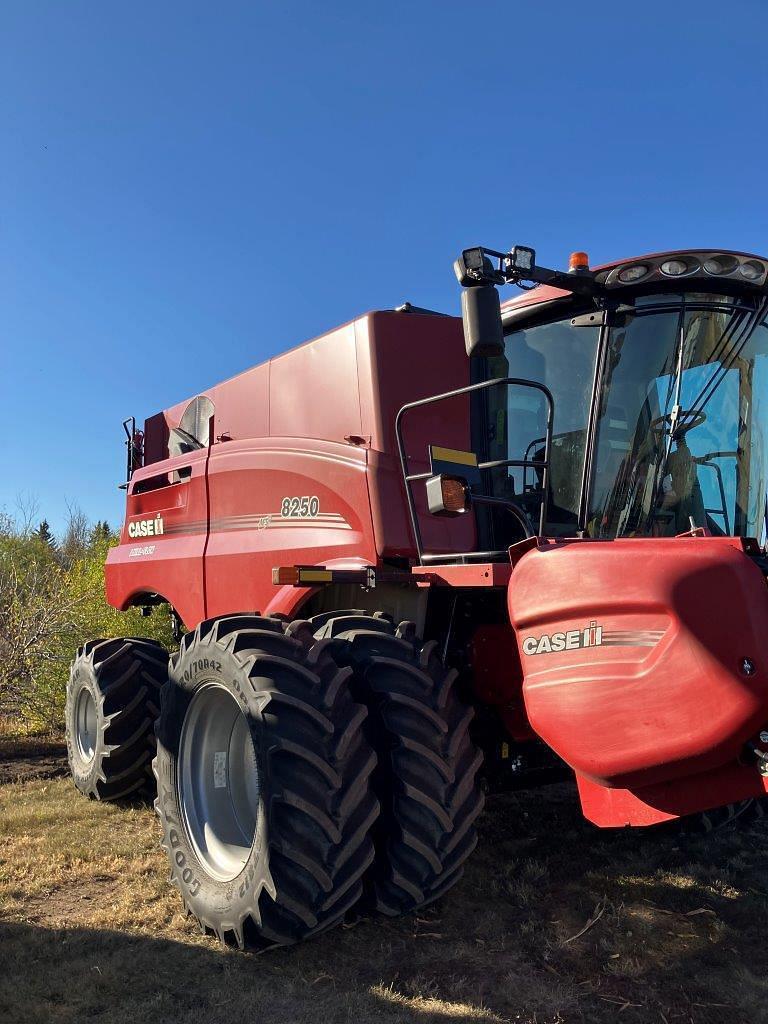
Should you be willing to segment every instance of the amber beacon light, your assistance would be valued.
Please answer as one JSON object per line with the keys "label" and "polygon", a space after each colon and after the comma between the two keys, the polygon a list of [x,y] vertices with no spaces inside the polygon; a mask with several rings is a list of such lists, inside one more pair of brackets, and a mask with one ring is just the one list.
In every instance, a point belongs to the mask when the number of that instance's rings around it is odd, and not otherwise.
{"label": "amber beacon light", "polygon": [[587,253],[582,251],[572,252],[569,258],[569,271],[574,272],[585,271],[589,270],[589,258]]}

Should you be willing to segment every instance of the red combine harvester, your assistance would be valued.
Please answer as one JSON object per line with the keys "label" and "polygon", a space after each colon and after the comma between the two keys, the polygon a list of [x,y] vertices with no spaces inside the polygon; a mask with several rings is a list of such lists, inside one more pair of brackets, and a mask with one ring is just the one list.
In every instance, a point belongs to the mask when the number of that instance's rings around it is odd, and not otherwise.
{"label": "red combine harvester", "polygon": [[[171,657],[156,643],[132,638],[89,642],[76,655],[68,691],[67,734],[74,783],[89,796],[111,800],[154,788],[173,880],[201,926],[227,941],[256,948],[291,943],[331,926],[358,902],[395,915],[434,900],[456,882],[473,847],[483,791],[574,775],[585,816],[599,826],[647,826],[678,818],[712,821],[755,811],[768,784],[768,657],[763,660],[768,614],[765,547],[768,509],[768,261],[732,251],[684,251],[641,257],[590,271],[585,254],[573,254],[569,273],[537,267],[534,250],[517,246],[509,252],[468,249],[457,262],[464,322],[412,306],[371,313],[148,419],[141,433],[128,423],[127,518],[106,565],[107,598],[116,608],[170,606],[181,646]],[[502,307],[496,287],[507,282],[527,289]]]}

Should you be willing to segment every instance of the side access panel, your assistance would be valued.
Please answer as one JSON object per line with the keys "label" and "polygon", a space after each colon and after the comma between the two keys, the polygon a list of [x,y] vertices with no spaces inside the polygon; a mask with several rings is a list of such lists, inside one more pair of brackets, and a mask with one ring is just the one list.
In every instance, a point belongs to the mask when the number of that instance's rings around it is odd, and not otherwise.
{"label": "side access panel", "polygon": [[203,558],[207,534],[207,493],[206,472],[209,450],[205,448],[165,460],[135,472],[128,486],[126,513],[119,545],[109,551],[105,568],[105,585],[108,603],[122,611],[143,594],[157,594],[170,601],[186,625],[194,624],[206,617],[203,576]]}
{"label": "side access panel", "polygon": [[352,567],[376,562],[366,476],[366,450],[329,441],[283,437],[223,442],[212,447],[209,467],[210,531],[205,561],[208,616],[243,610],[292,614],[308,591],[290,587],[280,591],[272,583],[272,568],[282,564],[329,564]]}

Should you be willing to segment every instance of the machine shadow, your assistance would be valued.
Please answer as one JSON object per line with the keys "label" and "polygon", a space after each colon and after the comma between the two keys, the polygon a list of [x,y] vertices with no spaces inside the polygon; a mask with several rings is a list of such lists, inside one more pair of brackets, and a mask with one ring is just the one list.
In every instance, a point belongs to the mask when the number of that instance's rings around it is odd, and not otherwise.
{"label": "machine shadow", "polygon": [[[547,1011],[555,1021],[559,1011],[565,1020],[614,1020],[621,1009],[621,1020],[752,1021],[766,1019],[764,1006],[768,957],[760,945],[759,930],[768,902],[764,856],[768,827],[764,819],[743,828],[727,827],[706,835],[686,836],[667,828],[600,830],[583,819],[574,787],[563,784],[499,797],[483,821],[480,850],[471,875],[496,921],[494,931],[508,937],[502,953],[518,965],[505,983],[511,997],[510,980],[529,971],[551,986],[539,1005],[539,1022]],[[487,1002],[503,1014],[503,1003]]]}

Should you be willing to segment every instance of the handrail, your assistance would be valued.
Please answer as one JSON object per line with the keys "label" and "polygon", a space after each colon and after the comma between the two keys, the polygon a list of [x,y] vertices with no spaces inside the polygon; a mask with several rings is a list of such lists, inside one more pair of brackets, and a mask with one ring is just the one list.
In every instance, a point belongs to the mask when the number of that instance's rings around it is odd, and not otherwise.
{"label": "handrail", "polygon": [[[544,460],[494,460],[478,464],[477,468],[481,470],[509,466],[524,468],[531,467],[542,471],[542,498],[538,532],[543,535],[545,531],[548,499],[554,410],[554,397],[546,386],[538,382],[520,378],[503,377],[481,382],[408,403],[398,411],[395,422],[395,431],[412,530],[419,560],[450,557],[425,553],[412,486],[413,482],[429,478],[432,474],[428,473],[408,474],[408,458],[403,437],[403,420],[408,413],[419,408],[493,387],[504,386],[508,388],[512,386],[528,387],[539,391],[545,398],[547,406]],[[470,558],[474,552],[457,552],[455,558]]]}

